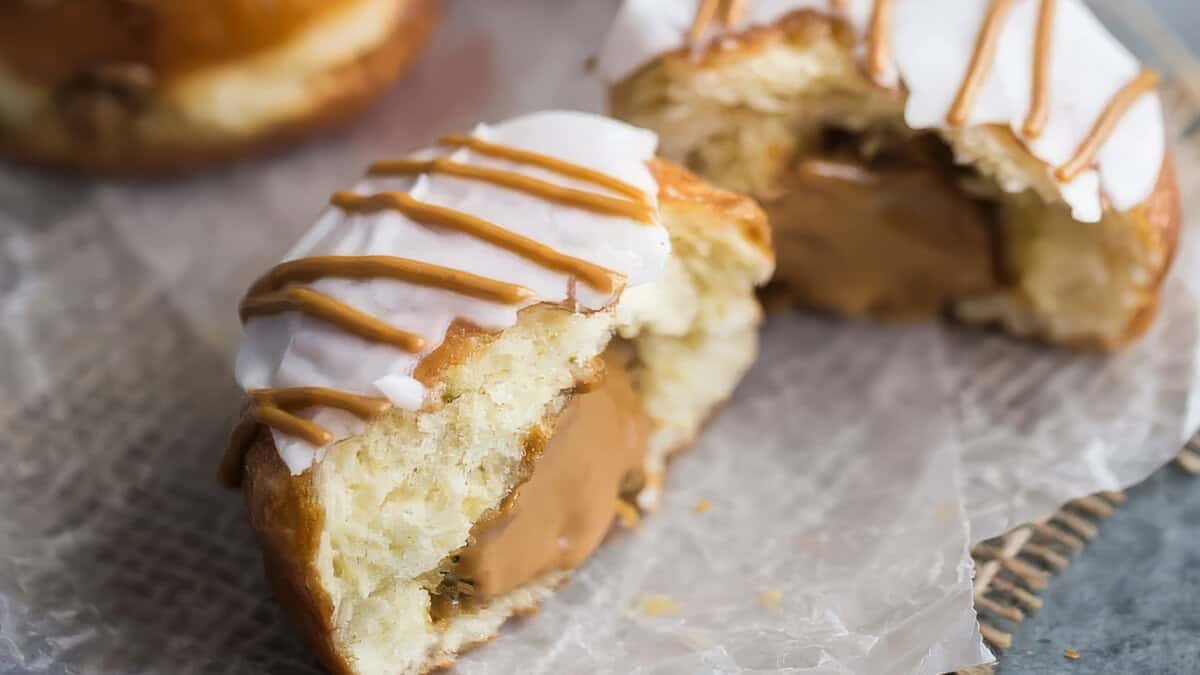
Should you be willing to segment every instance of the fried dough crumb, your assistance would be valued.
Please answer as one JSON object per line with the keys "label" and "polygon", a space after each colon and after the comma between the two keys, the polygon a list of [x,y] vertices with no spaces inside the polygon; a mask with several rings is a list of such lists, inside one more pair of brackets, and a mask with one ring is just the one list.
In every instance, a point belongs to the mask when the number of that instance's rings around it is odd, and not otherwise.
{"label": "fried dough crumb", "polygon": [[783,597],[783,593],[778,590],[770,590],[762,592],[759,596],[759,601],[763,608],[774,610],[780,609]]}
{"label": "fried dough crumb", "polygon": [[706,499],[700,499],[693,507],[696,512],[701,513],[707,513],[711,507],[711,503]]}
{"label": "fried dough crumb", "polygon": [[1076,649],[1072,648],[1065,649],[1064,655],[1067,659],[1076,660],[1080,658],[1080,654]]}
{"label": "fried dough crumb", "polygon": [[640,516],[636,507],[623,500],[618,500],[616,504],[616,513],[618,520],[623,527],[628,528],[636,527],[640,521]]}
{"label": "fried dough crumb", "polygon": [[680,611],[681,607],[668,595],[656,594],[658,595],[651,595],[643,596],[639,603],[641,612],[647,616],[666,616],[676,614]]}

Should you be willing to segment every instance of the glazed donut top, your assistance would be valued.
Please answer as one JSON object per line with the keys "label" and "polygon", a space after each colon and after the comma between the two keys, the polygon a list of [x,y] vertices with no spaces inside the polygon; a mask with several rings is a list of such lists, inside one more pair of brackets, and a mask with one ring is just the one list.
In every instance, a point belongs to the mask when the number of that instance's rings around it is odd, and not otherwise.
{"label": "glazed donut top", "polygon": [[450,136],[406,159],[378,162],[352,191],[335,193],[330,207],[280,264],[253,284],[240,307],[247,334],[236,360],[236,379],[252,398],[254,419],[271,427],[276,448],[295,475],[321,459],[326,445],[364,429],[364,420],[393,406],[414,410],[425,404],[426,387],[413,375],[422,359],[437,349],[456,320],[493,332],[513,325],[522,307],[552,302],[588,311],[612,306],[625,287],[657,280],[670,252],[669,236],[659,221],[656,182],[645,164],[655,155],[656,135],[604,117],[576,112],[541,112],[492,126],[480,125],[468,136]]}
{"label": "glazed donut top", "polygon": [[721,35],[773,23],[795,11],[808,10],[843,18],[855,32],[864,70],[878,85],[907,91],[905,122],[913,129],[1006,125],[1035,158],[1040,159],[1077,221],[1098,222],[1107,204],[1122,212],[1142,204],[1155,188],[1165,156],[1165,130],[1160,99],[1153,90],[1158,77],[1141,66],[1079,0],[626,0],[606,41],[597,68],[608,83],[620,82],[660,55],[691,45],[723,47]]}
{"label": "glazed donut top", "polygon": [[0,3],[0,61],[26,80],[53,86],[84,68],[113,64],[137,64],[150,68],[160,80],[168,80],[211,65],[229,62],[282,43],[334,11],[357,0],[116,0],[8,0]]}

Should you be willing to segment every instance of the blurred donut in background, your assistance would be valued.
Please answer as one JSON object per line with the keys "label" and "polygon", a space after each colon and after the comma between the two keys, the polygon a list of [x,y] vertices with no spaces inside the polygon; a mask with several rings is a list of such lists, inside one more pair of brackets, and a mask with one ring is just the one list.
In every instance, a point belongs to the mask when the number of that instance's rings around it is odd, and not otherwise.
{"label": "blurred donut in background", "polygon": [[25,161],[103,173],[147,173],[178,170],[242,156],[327,128],[359,113],[407,70],[440,17],[441,0],[8,0],[0,3],[0,154]]}

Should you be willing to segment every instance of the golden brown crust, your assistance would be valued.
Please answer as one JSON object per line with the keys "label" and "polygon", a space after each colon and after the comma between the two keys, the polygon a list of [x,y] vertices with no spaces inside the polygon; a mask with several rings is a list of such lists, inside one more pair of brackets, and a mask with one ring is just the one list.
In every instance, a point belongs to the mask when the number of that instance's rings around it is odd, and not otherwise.
{"label": "golden brown crust", "polygon": [[[853,28],[844,20],[830,14],[811,9],[799,9],[786,14],[771,24],[758,24],[740,32],[722,36],[720,40],[707,42],[698,53],[693,53],[692,46],[684,46],[661,55],[642,67],[647,70],[660,63],[679,62],[682,67],[701,69],[716,69],[745,58],[782,41],[798,45],[806,45],[832,38],[848,48],[852,48],[855,41]],[[625,80],[630,82],[638,77],[636,73]]]}
{"label": "golden brown crust", "polygon": [[324,515],[313,494],[312,471],[293,477],[276,451],[270,434],[263,428],[246,455],[243,488],[251,522],[262,548],[265,573],[278,600],[313,648],[321,662],[334,673],[350,675],[353,671],[333,642],[332,601],[320,583],[315,561]]}
{"label": "golden brown crust", "polygon": [[[59,111],[61,119],[39,120],[39,124],[52,123],[58,134],[66,134],[67,144],[23,128],[6,128],[0,123],[0,154],[24,162],[61,169],[115,175],[137,175],[174,172],[274,150],[303,137],[314,135],[352,119],[377,100],[412,65],[440,18],[443,0],[397,0],[406,9],[397,15],[393,28],[387,38],[352,62],[336,64],[320,76],[322,87],[313,87],[314,97],[295,116],[248,135],[220,132],[205,128],[183,128],[167,140],[150,140],[131,134],[118,140],[95,137],[91,122],[83,133],[70,131],[74,126],[67,110]],[[150,107],[151,103],[138,103],[138,110]],[[139,78],[135,69],[129,77]]]}
{"label": "golden brown crust", "polygon": [[[659,202],[665,208],[708,210],[719,214],[721,224],[727,223],[736,230],[737,235],[754,246],[767,258],[773,260],[774,256],[771,240],[771,229],[765,213],[753,199],[745,195],[716,188],[685,168],[665,160],[656,158],[647,164],[659,185]],[[720,233],[706,232],[707,238],[719,237]],[[704,219],[704,225],[710,228],[712,224],[709,219]]]}
{"label": "golden brown crust", "polygon": [[1131,319],[1120,341],[1100,346],[1105,351],[1115,351],[1137,339],[1147,331],[1157,314],[1163,285],[1177,251],[1182,221],[1182,212],[1178,185],[1171,155],[1168,149],[1156,184],[1151,194],[1143,204],[1127,213],[1131,225],[1148,240],[1148,248],[1160,263],[1153,282],[1144,293],[1141,307]]}
{"label": "golden brown crust", "polygon": [[1176,253],[1181,230],[1182,220],[1181,200],[1172,155],[1169,150],[1165,153],[1163,165],[1152,193],[1139,209],[1141,218],[1145,223],[1144,227],[1153,234],[1158,242],[1158,250],[1162,252],[1161,260],[1162,264],[1156,283],[1161,284],[1168,271]]}
{"label": "golden brown crust", "polygon": [[46,2],[42,0],[11,0],[0,4],[0,58],[27,81],[53,86],[82,69],[99,63],[134,62],[150,65],[161,82],[189,71],[234,60],[278,45],[326,17],[328,13],[358,0],[275,0],[266,4],[257,0],[73,0],[69,2]]}
{"label": "golden brown crust", "polygon": [[1168,150],[1156,184],[1151,194],[1143,204],[1123,214],[1130,227],[1144,240],[1150,253],[1159,263],[1153,282],[1143,290],[1139,306],[1131,317],[1124,331],[1117,339],[1111,340],[1094,337],[1068,339],[1061,342],[1061,346],[1074,350],[1104,353],[1114,353],[1134,342],[1148,330],[1156,317],[1160,304],[1162,289],[1177,251],[1182,221],[1182,213],[1179,191],[1171,154]]}

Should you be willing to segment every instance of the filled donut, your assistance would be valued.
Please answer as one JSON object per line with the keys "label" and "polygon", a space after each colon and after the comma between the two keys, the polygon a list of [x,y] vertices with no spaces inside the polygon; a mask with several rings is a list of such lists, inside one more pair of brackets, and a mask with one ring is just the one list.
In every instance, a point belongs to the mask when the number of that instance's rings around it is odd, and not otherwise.
{"label": "filled donut", "polygon": [[137,173],[180,169],[239,156],[333,125],[361,111],[404,72],[425,43],[440,13],[440,0],[11,0],[0,4],[0,154],[32,162],[106,173]]}
{"label": "filled donut", "polygon": [[508,617],[537,607],[605,539],[615,519],[630,524],[656,504],[668,456],[690,442],[717,405],[728,397],[755,357],[761,311],[753,289],[771,275],[773,262],[765,216],[751,199],[712,188],[681,168],[655,158],[656,135],[610,119],[582,113],[545,111],[446,138],[406,159],[378,161],[355,189],[334,194],[329,209],[281,262],[254,282],[240,306],[247,333],[235,369],[250,402],[221,468],[227,481],[242,485],[272,585],[327,666],[337,673],[417,673],[449,663],[464,649],[491,638]]}
{"label": "filled donut", "polygon": [[662,153],[722,187],[751,193],[769,214],[778,257],[775,299],[847,313],[908,320],[947,311],[967,322],[999,325],[1015,334],[1080,348],[1110,350],[1129,343],[1150,325],[1175,247],[1180,217],[1177,190],[1167,149],[1156,77],[1113,38],[1079,0],[625,0],[599,61],[599,72],[610,84],[610,105],[615,116],[660,132]]}

